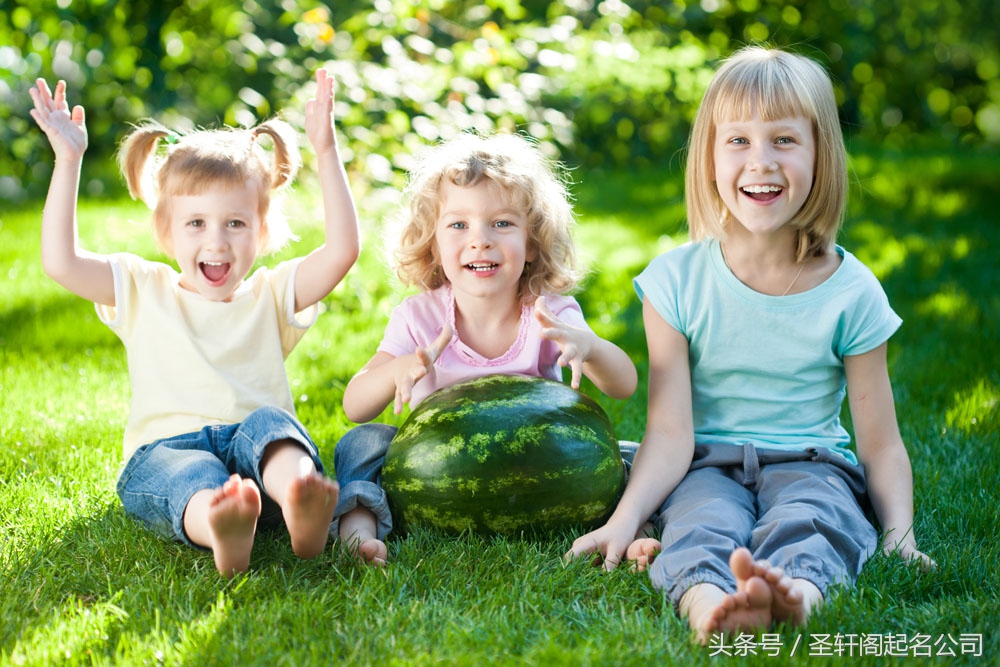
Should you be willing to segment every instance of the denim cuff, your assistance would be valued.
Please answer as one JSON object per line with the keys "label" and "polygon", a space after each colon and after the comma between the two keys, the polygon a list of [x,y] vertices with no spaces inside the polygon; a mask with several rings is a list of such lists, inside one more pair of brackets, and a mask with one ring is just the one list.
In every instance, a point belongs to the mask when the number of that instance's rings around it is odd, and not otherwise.
{"label": "denim cuff", "polygon": [[392,528],[392,519],[385,492],[379,485],[372,482],[361,480],[357,480],[348,483],[340,489],[338,503],[330,529],[330,534],[334,539],[339,539],[339,520],[343,515],[360,506],[365,508],[372,512],[375,516],[377,527],[377,536],[379,540],[385,540]]}

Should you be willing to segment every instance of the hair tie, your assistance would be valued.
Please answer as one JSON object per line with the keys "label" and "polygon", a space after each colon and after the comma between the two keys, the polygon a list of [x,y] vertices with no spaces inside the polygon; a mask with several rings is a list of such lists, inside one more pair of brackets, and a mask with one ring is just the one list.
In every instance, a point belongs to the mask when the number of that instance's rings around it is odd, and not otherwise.
{"label": "hair tie", "polygon": [[166,143],[171,145],[176,144],[180,140],[180,136],[175,132],[171,131],[167,133],[165,139]]}

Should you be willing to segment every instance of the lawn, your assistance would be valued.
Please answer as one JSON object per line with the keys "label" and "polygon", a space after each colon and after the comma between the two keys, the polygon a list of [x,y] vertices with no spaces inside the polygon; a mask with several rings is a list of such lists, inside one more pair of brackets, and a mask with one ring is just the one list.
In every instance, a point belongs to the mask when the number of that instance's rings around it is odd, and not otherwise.
{"label": "lawn", "polygon": [[[608,575],[582,561],[566,565],[560,560],[576,533],[572,528],[545,538],[450,538],[423,531],[389,543],[391,566],[379,571],[359,566],[334,546],[313,561],[299,562],[280,533],[258,537],[251,572],[228,582],[217,575],[210,555],[154,538],[126,517],[114,492],[129,394],[123,349],[115,336],[98,321],[91,305],[63,290],[42,273],[38,247],[40,203],[0,215],[0,664],[508,664],[555,665],[786,663],[794,650],[796,664],[885,664],[891,650],[921,662],[973,664],[997,659],[1000,564],[1000,272],[997,268],[1000,227],[996,199],[1000,154],[894,153],[858,149],[852,160],[855,185],[842,243],[875,270],[905,324],[889,345],[899,421],[915,470],[918,545],[938,561],[938,570],[924,575],[887,556],[872,559],[855,588],[835,595],[805,631],[784,629],[738,646],[698,648],[646,576],[621,569]],[[630,280],[655,255],[684,240],[681,177],[677,160],[661,169],[627,174],[575,173],[579,243],[591,270],[580,300],[594,328],[626,349],[640,368],[640,390],[627,402],[600,398],[622,439],[640,439],[644,428],[646,363],[640,311]],[[325,302],[326,309],[287,362],[297,410],[332,468],[334,443],[350,425],[339,408],[345,383],[375,349],[390,309],[403,296],[380,262],[378,230],[394,199],[360,189],[366,243],[361,262]],[[85,200],[80,209],[82,245],[96,251],[155,254],[142,208],[126,200]],[[303,184],[289,205],[293,220],[316,219],[310,188]],[[319,240],[313,223],[299,228],[303,239],[291,252],[306,252]]]}

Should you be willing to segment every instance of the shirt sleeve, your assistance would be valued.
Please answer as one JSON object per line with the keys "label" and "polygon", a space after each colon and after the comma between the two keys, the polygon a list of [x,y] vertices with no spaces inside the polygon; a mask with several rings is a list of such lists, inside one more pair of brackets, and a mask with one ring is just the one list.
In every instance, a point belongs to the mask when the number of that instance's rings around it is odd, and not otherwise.
{"label": "shirt sleeve", "polygon": [[267,285],[267,291],[274,300],[281,340],[283,354],[286,358],[311,326],[316,322],[319,312],[319,303],[313,304],[297,312],[295,308],[295,277],[302,260],[301,257],[280,263],[271,269],[264,267],[260,268],[248,280],[251,284],[251,289],[261,294],[257,285]]}
{"label": "shirt sleeve", "polygon": [[841,357],[864,354],[885,343],[901,326],[902,320],[892,308],[882,286],[872,272],[859,261],[852,258],[852,263],[856,263],[859,287],[854,309],[848,311],[844,323],[844,330],[840,340],[840,347],[838,351]]}
{"label": "shirt sleeve", "polygon": [[115,306],[95,303],[95,309],[100,320],[112,330],[124,342],[131,337],[131,329],[135,321],[135,313],[141,305],[140,295],[144,293],[148,286],[169,283],[174,273],[172,269],[163,264],[150,261],[130,253],[115,253],[108,256],[113,278],[115,299]]}
{"label": "shirt sleeve", "polygon": [[409,297],[393,309],[378,350],[396,357],[412,353],[419,347],[427,347],[437,338],[448,319],[447,305],[445,301],[445,293],[439,290],[424,292]]}
{"label": "shirt sleeve", "polygon": [[545,299],[549,309],[561,320],[572,327],[591,329],[577,300],[573,296],[557,295],[546,295]]}
{"label": "shirt sleeve", "polygon": [[649,264],[633,281],[633,285],[640,300],[647,300],[664,321],[677,331],[684,333],[686,329],[678,298],[681,284],[678,272],[677,262],[673,261],[677,254],[677,250],[655,257]]}

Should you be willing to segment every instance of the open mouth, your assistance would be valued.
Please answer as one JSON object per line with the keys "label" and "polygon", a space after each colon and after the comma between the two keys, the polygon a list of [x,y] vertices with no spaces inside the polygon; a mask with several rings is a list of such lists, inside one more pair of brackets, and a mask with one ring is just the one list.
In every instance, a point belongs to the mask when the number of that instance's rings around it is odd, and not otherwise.
{"label": "open mouth", "polygon": [[199,267],[203,275],[210,284],[216,285],[224,283],[229,274],[231,268],[231,264],[227,262],[200,262]]}
{"label": "open mouth", "polygon": [[474,272],[488,272],[493,271],[499,268],[499,265],[494,263],[483,263],[477,262],[475,263],[470,263],[465,265],[465,268]]}
{"label": "open mouth", "polygon": [[743,194],[757,201],[770,201],[780,196],[783,191],[783,187],[772,185],[751,185],[739,188]]}

